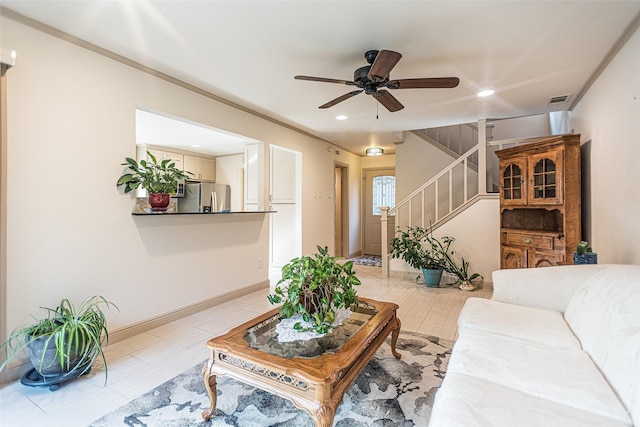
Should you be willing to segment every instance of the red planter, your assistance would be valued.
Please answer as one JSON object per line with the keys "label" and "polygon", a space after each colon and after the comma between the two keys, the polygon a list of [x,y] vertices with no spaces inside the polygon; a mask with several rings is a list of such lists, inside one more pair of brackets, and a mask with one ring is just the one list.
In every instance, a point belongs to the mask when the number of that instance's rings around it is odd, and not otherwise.
{"label": "red planter", "polygon": [[170,194],[166,193],[148,193],[148,201],[151,207],[151,210],[155,212],[161,212],[166,211],[170,202]]}

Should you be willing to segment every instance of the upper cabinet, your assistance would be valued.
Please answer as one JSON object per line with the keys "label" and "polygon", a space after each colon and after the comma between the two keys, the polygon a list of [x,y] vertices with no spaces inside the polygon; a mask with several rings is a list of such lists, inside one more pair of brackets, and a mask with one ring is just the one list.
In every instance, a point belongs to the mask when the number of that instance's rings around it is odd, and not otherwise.
{"label": "upper cabinet", "polygon": [[163,160],[168,159],[172,160],[175,164],[175,168],[183,170],[183,155],[181,154],[149,148],[148,151],[155,156],[157,161],[160,162]]}
{"label": "upper cabinet", "polygon": [[581,223],[580,214],[580,135],[562,135],[498,151],[500,170],[501,260],[501,268],[517,268],[536,267],[571,263],[573,251],[580,240]]}
{"label": "upper cabinet", "polygon": [[189,155],[184,154],[184,170],[194,173],[193,179],[211,181],[215,181],[215,159]]}

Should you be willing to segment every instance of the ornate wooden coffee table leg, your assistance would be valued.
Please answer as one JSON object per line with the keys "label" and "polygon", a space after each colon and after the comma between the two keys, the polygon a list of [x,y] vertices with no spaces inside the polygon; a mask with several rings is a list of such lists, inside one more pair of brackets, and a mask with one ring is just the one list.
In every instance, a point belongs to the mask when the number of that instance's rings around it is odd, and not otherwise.
{"label": "ornate wooden coffee table leg", "polygon": [[400,330],[401,324],[400,320],[397,318],[395,318],[395,322],[396,326],[395,327],[392,331],[391,340],[391,349],[392,353],[397,359],[401,359],[401,355],[396,351],[396,345]]}
{"label": "ornate wooden coffee table leg", "polygon": [[331,427],[335,416],[336,408],[328,404],[326,404],[319,407],[312,415],[316,427]]}
{"label": "ornate wooden coffee table leg", "polygon": [[205,386],[207,392],[210,400],[210,411],[202,411],[202,416],[205,421],[209,421],[209,420],[213,415],[215,411],[217,402],[217,386],[216,375],[210,374],[210,367],[213,362],[209,361],[203,367],[202,373]]}

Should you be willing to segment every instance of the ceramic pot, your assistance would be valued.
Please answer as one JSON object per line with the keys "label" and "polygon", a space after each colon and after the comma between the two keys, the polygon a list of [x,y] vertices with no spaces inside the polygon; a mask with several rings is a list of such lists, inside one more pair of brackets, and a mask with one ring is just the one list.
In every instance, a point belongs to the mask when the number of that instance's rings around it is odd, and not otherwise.
{"label": "ceramic pot", "polygon": [[428,287],[438,287],[444,270],[439,270],[427,269],[423,268],[422,270],[425,283]]}
{"label": "ceramic pot", "polygon": [[148,193],[148,201],[151,207],[151,210],[155,212],[161,212],[166,211],[170,202],[170,194],[166,193]]}
{"label": "ceramic pot", "polygon": [[28,343],[27,347],[30,359],[33,366],[42,377],[49,377],[62,375],[74,368],[80,360],[80,356],[76,354],[72,348],[69,353],[70,359],[68,365],[61,366],[60,361],[56,356],[57,350],[55,341],[55,337],[49,340],[50,336],[42,336]]}
{"label": "ceramic pot", "polygon": [[461,284],[459,285],[459,289],[466,291],[473,291],[476,289],[476,285],[475,285],[470,281],[461,281]]}
{"label": "ceramic pot", "polygon": [[574,252],[574,264],[578,265],[579,264],[597,264],[597,253],[590,252],[580,255],[576,252]]}

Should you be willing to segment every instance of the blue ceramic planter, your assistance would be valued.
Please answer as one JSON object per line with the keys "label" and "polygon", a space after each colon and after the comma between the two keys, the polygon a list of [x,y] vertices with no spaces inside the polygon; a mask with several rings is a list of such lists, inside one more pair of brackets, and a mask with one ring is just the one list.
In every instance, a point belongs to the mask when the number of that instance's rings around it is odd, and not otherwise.
{"label": "blue ceramic planter", "polygon": [[422,270],[425,283],[428,287],[439,287],[439,285],[443,272],[442,270],[435,270],[427,269],[423,268]]}
{"label": "blue ceramic planter", "polygon": [[578,255],[578,253],[574,251],[574,264],[597,264],[597,253],[588,252],[582,255]]}

